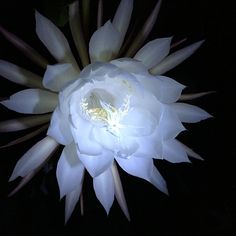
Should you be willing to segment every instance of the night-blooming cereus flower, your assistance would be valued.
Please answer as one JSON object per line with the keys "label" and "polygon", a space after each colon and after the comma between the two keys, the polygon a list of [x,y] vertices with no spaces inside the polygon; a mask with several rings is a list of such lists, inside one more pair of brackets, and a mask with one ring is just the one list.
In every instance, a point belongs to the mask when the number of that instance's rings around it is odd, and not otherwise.
{"label": "night-blooming cereus flower", "polygon": [[[108,213],[115,197],[129,220],[129,214],[117,168],[117,164],[127,173],[144,179],[148,181],[164,193],[168,193],[165,181],[155,166],[153,159],[164,159],[174,163],[179,162],[189,162],[188,155],[200,159],[200,156],[176,139],[177,135],[185,129],[182,122],[190,123],[199,121],[210,117],[208,113],[198,107],[179,102],[181,100],[191,99],[205,94],[181,95],[184,86],[172,79],[161,75],[176,66],[188,57],[200,46],[202,42],[198,42],[173,53],[168,56],[172,38],[161,38],[153,40],[140,48],[154,25],[160,6],[158,2],[137,37],[124,54],[124,58],[117,55],[122,54],[122,44],[128,28],[133,6],[133,0],[122,0],[116,12],[114,19],[101,26],[101,0],[98,9],[98,30],[94,32],[89,43],[89,53],[87,52],[79,15],[78,3],[74,2],[69,8],[69,19],[72,35],[84,69],[80,69],[62,32],[48,19],[36,12],[36,31],[39,38],[59,63],[54,65],[48,65],[43,78],[13,64],[2,60],[0,62],[0,74],[13,82],[34,88],[26,89],[14,94],[8,99],[1,101],[2,105],[16,112],[33,115],[7,121],[1,122],[0,127],[1,132],[17,131],[36,126],[42,125],[39,129],[30,134],[7,145],[15,144],[27,139],[47,129],[47,136],[32,147],[17,163],[9,180],[14,180],[19,176],[24,177],[13,193],[17,191],[34,176],[48,160],[51,155],[60,144],[65,146],[59,159],[56,172],[61,198],[65,196],[66,200],[66,221],[68,220],[81,194],[85,169],[93,179],[93,186],[98,199]],[[35,62],[42,67],[47,66],[47,61],[21,40],[4,29],[0,28],[3,35],[24,52]],[[44,124],[50,122],[49,127]]]}

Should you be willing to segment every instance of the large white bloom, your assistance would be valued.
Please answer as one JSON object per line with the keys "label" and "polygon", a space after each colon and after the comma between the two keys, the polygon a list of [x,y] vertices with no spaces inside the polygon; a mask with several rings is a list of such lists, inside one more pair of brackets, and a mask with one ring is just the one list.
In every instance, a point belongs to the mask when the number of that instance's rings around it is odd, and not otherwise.
{"label": "large white bloom", "polygon": [[[156,39],[148,43],[138,50],[153,26],[160,7],[160,2],[156,6],[142,29],[142,37],[137,38],[126,53],[126,57],[115,59],[119,52],[129,24],[133,6],[133,0],[122,0],[113,20],[106,23],[93,34],[89,43],[89,58],[82,38],[80,24],[77,29],[75,23],[78,18],[78,7],[76,2],[70,6],[70,27],[84,68],[81,72],[71,51],[67,40],[58,28],[49,20],[36,12],[36,31],[40,39],[59,63],[54,65],[48,65],[43,80],[38,76],[6,61],[0,61],[0,74],[14,82],[31,87],[38,87],[34,89],[27,89],[14,94],[8,99],[1,102],[5,107],[18,112],[28,114],[42,114],[3,122],[0,126],[0,132],[16,131],[50,122],[46,137],[35,145],[18,161],[10,179],[13,180],[19,176],[25,177],[15,192],[30,179],[44,164],[59,144],[65,146],[58,162],[56,173],[60,191],[61,198],[66,196],[66,221],[69,218],[80,196],[86,169],[93,179],[93,186],[97,197],[108,213],[115,196],[125,214],[129,218],[128,210],[118,172],[116,166],[116,162],[125,171],[130,174],[147,180],[164,193],[168,193],[165,181],[153,163],[153,159],[165,159],[171,162],[189,162],[188,155],[196,158],[200,158],[197,154],[176,139],[177,135],[185,129],[181,122],[196,122],[211,117],[208,113],[195,106],[179,102],[184,86],[172,79],[161,75],[187,58],[200,46],[202,42],[195,43],[168,56],[170,49],[171,38]],[[41,66],[45,66],[46,62],[14,35],[1,28],[1,32],[14,43],[27,51],[27,55]],[[194,98],[204,94],[187,95],[187,98]],[[50,120],[50,114],[42,113],[54,112]]]}

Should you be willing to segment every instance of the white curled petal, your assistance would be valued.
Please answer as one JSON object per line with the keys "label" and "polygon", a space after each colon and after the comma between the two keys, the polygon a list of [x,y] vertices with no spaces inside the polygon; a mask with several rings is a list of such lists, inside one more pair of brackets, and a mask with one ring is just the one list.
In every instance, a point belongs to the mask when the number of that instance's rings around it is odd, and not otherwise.
{"label": "white curled petal", "polygon": [[116,12],[113,20],[112,23],[117,30],[121,33],[122,40],[123,40],[127,31],[130,21],[133,8],[133,0],[122,0],[119,5]]}
{"label": "white curled petal", "polygon": [[186,162],[190,162],[188,158],[187,154],[184,148],[178,141],[174,139],[170,139],[170,140],[163,141],[163,158],[173,163]]}
{"label": "white curled petal", "polygon": [[148,90],[152,92],[160,102],[165,103],[171,103],[176,102],[179,98],[185,86],[172,79],[168,77],[162,76],[157,76],[156,78],[152,76],[147,77],[143,76],[136,77],[142,85]]}
{"label": "white curled petal", "polygon": [[6,61],[2,60],[0,60],[0,75],[13,82],[19,84],[26,86],[31,87],[43,88],[42,83],[42,78],[39,76],[31,72],[16,65]]}
{"label": "white curled petal", "polygon": [[167,57],[160,63],[156,66],[151,69],[150,72],[155,75],[159,74],[157,75],[163,74],[168,71],[172,69],[181,63],[189,57],[201,46],[204,41],[204,40],[197,42],[175,52],[171,54]]}
{"label": "white curled petal", "polygon": [[95,156],[91,156],[79,153],[79,150],[78,153],[79,159],[81,160],[84,165],[86,169],[92,177],[95,177],[99,175],[104,172],[104,171],[110,167],[114,159],[113,156],[112,152],[108,151],[107,151],[104,149],[102,153],[99,155]]}
{"label": "white curled petal", "polygon": [[66,224],[69,219],[79,199],[81,193],[82,187],[82,183],[81,183],[77,185],[74,191],[71,192],[66,195],[65,206],[65,222]]}
{"label": "white curled petal", "polygon": [[170,50],[170,45],[172,37],[167,37],[169,38],[160,38],[153,40],[149,42],[145,45],[138,51],[134,57],[134,59],[141,61],[148,69],[160,63],[168,54]]}
{"label": "white curled petal", "polygon": [[149,181],[149,177],[152,170],[153,164],[153,160],[150,158],[144,158],[132,156],[128,158],[116,158],[116,160],[121,168],[129,174],[130,174],[137,177],[142,178]]}
{"label": "white curled petal", "polygon": [[10,181],[14,180],[15,179],[19,176],[23,177],[30,173],[32,171],[37,168],[44,163],[47,159],[54,151],[57,148],[58,144],[55,140],[47,136],[32,147],[23,155],[17,163],[9,180]]}
{"label": "white curled petal", "polygon": [[96,196],[103,206],[108,214],[113,203],[114,199],[114,183],[112,173],[110,168],[109,168],[99,175],[93,178],[93,185],[95,192]]}
{"label": "white curled petal", "polygon": [[58,101],[58,96],[55,94],[44,90],[38,89],[28,89],[20,91],[14,94],[7,100],[5,100],[1,102],[0,103],[5,106],[9,109],[20,113],[31,114],[40,114],[50,112],[56,107]]}
{"label": "white curled petal", "polygon": [[69,124],[69,122],[62,113],[58,107],[54,110],[54,111],[52,116],[50,125],[47,132],[47,135],[52,137],[59,143],[63,145],[67,145],[71,143],[73,140],[73,136],[72,136]]}
{"label": "white curled petal", "polygon": [[212,117],[211,115],[202,109],[196,106],[184,103],[175,103],[171,105],[170,105],[174,112],[176,112],[176,113],[181,121],[182,122],[193,123],[201,121],[206,119]]}
{"label": "white curled petal", "polygon": [[89,45],[89,50],[90,58],[92,62],[99,61],[108,61],[114,57],[118,52],[120,48],[121,41],[121,37],[120,34],[112,24],[109,20],[105,25],[101,27],[96,31],[95,31],[90,40]]}
{"label": "white curled petal", "polygon": [[67,84],[78,77],[79,74],[77,70],[75,70],[73,66],[70,64],[57,64],[55,65],[49,65],[48,64],[47,69],[44,75],[43,82],[44,87],[57,92],[63,89],[66,85]]}
{"label": "white curled petal", "polygon": [[82,163],[79,159],[77,155],[76,148],[74,143],[73,142],[72,144],[65,146],[58,162],[57,167],[56,174],[60,192],[60,198],[75,190],[77,186],[81,184],[83,178],[84,172],[84,167]]}
{"label": "white curled petal", "polygon": [[132,108],[128,113],[123,119],[121,122],[121,124],[123,128],[122,133],[124,132],[126,135],[133,136],[143,136],[151,134],[155,128],[155,127],[157,124],[157,122],[155,118],[148,110],[139,108]]}
{"label": "white curled petal", "polygon": [[50,52],[59,62],[66,63],[71,63],[74,67],[78,69],[77,64],[71,51],[68,43],[65,37],[61,31],[49,20],[38,12],[36,11],[35,15],[36,19],[36,32],[39,38],[44,44]]}

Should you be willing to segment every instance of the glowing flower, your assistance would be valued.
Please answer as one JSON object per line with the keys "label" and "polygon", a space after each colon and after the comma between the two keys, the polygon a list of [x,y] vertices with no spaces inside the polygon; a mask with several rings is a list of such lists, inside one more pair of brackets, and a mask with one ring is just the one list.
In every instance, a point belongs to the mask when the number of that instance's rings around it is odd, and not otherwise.
{"label": "glowing flower", "polygon": [[[0,103],[9,109],[21,113],[33,115],[0,123],[0,132],[18,131],[50,122],[46,137],[37,143],[18,161],[12,174],[10,180],[14,180],[19,176],[23,177],[22,183],[12,192],[14,193],[33,177],[37,171],[41,168],[60,144],[65,146],[58,162],[56,174],[61,198],[66,196],[66,222],[80,197],[85,170],[91,175],[96,196],[108,213],[115,197],[129,220],[129,214],[117,169],[116,162],[125,171],[130,174],[147,180],[164,193],[168,193],[165,181],[154,165],[153,159],[165,159],[171,162],[189,162],[188,155],[200,159],[201,157],[176,139],[177,135],[185,129],[181,122],[196,122],[211,117],[208,113],[195,106],[176,101],[181,99],[192,98],[204,95],[204,93],[181,96],[184,86],[170,78],[160,75],[176,66],[192,54],[203,42],[197,42],[168,56],[172,38],[159,38],[148,43],[139,49],[154,25],[160,6],[160,0],[156,5],[153,11],[141,30],[141,37],[137,37],[126,52],[125,57],[117,59],[130,21],[133,5],[133,0],[122,0],[112,22],[108,21],[93,34],[89,43],[89,58],[86,48],[79,20],[79,10],[77,2],[71,4],[69,10],[71,31],[81,59],[84,69],[81,71],[62,32],[48,19],[36,12],[36,31],[39,38],[59,63],[54,65],[48,65],[43,80],[38,76],[24,69],[5,61],[0,61],[0,74],[13,82],[34,88],[26,89],[14,94]],[[22,50],[33,60],[41,66],[45,66],[47,62],[31,48],[15,36],[1,28],[1,32],[12,42]],[[41,126],[39,132],[44,130],[46,126]]]}

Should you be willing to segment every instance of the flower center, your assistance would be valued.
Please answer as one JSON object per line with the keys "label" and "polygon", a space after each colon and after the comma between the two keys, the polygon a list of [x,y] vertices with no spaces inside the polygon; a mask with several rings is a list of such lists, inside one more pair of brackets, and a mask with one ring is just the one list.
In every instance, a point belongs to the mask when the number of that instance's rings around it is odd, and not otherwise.
{"label": "flower center", "polygon": [[120,123],[121,119],[127,114],[130,108],[130,96],[126,96],[122,104],[119,108],[117,108],[113,105],[114,103],[114,98],[112,95],[101,89],[95,89],[82,99],[80,103],[80,107],[85,118],[97,125],[102,125],[102,126],[107,128],[107,131],[116,136],[120,136],[120,128],[121,130],[122,126]]}

